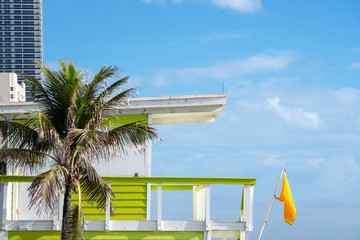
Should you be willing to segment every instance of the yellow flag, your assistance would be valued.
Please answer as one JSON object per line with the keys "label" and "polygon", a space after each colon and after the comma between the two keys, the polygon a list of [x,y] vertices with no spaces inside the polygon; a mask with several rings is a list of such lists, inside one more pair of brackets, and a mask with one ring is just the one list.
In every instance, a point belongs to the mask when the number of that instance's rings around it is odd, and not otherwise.
{"label": "yellow flag", "polygon": [[292,225],[296,217],[296,209],[291,192],[288,182],[287,177],[285,172],[282,185],[282,189],[279,198],[276,198],[280,201],[284,202],[284,221],[289,224]]}

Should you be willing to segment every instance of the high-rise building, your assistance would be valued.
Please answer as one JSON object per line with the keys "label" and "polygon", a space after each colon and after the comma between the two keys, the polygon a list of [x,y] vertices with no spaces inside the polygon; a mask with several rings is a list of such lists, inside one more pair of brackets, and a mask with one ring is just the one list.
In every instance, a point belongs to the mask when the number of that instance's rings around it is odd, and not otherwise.
{"label": "high-rise building", "polygon": [[17,74],[13,73],[0,73],[0,105],[2,105],[14,102],[20,102],[25,101],[25,83],[19,84],[18,83]]}
{"label": "high-rise building", "polygon": [[[17,73],[20,85],[22,82],[21,74],[26,74],[41,79],[41,76],[37,62],[43,63],[43,27],[42,4],[42,0],[0,0],[0,73]],[[33,95],[28,94],[30,89],[27,86],[26,93],[26,101],[33,101]]]}

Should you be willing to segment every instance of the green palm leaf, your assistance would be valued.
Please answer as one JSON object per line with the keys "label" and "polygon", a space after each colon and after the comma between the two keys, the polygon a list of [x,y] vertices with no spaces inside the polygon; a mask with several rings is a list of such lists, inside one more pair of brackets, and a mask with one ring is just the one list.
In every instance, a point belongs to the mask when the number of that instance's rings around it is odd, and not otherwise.
{"label": "green palm leaf", "polygon": [[34,150],[43,151],[47,151],[53,148],[54,144],[51,140],[44,138],[40,140],[38,131],[27,124],[28,120],[22,120],[20,121],[9,122],[7,121],[0,121],[0,132],[2,141],[4,142],[8,141],[13,147],[24,148],[30,148]]}
{"label": "green palm leaf", "polygon": [[82,176],[80,180],[81,186],[81,191],[83,195],[84,199],[85,199],[90,203],[105,211],[107,206],[109,206],[111,215],[112,215],[114,211],[114,207],[110,200],[110,196],[115,197],[114,193],[108,185],[103,180],[93,167],[85,160],[81,160],[83,161],[79,161],[80,169],[82,173]]}
{"label": "green palm leaf", "polygon": [[59,193],[63,192],[64,183],[66,178],[69,174],[67,170],[64,167],[58,166],[54,168],[35,177],[32,183],[28,189],[29,191],[30,201],[29,208],[35,207],[37,209],[37,213],[40,214],[43,212],[49,214],[53,212],[54,208],[59,201],[58,197]]}
{"label": "green palm leaf", "polygon": [[4,148],[0,149],[0,162],[2,162],[19,169],[21,170],[25,170],[29,169],[31,171],[35,170],[39,170],[46,164],[46,160],[50,157],[51,159],[51,156],[47,154],[37,151],[28,149],[18,148]]}

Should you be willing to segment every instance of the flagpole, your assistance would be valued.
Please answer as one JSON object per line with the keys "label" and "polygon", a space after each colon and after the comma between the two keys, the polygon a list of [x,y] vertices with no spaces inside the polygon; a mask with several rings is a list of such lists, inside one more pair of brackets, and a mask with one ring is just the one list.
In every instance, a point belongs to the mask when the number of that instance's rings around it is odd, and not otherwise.
{"label": "flagpole", "polygon": [[258,239],[259,240],[260,240],[261,237],[266,223],[267,221],[268,216],[274,199],[276,197],[276,193],[278,186],[285,171],[285,167],[282,167],[282,169],[279,177],[273,194],[267,210],[262,226],[262,227],[259,234]]}

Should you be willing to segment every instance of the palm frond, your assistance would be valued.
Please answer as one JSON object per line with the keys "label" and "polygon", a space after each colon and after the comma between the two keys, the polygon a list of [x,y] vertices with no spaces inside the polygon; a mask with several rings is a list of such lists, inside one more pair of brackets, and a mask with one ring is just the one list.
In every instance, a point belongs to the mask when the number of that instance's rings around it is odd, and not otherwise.
{"label": "palm frond", "polygon": [[82,210],[82,207],[77,204],[72,205],[69,230],[70,232],[70,239],[73,240],[82,240],[84,239],[83,234],[85,222],[84,217]]}
{"label": "palm frond", "polygon": [[40,140],[37,130],[31,127],[26,125],[27,120],[10,122],[1,120],[0,123],[0,129],[1,139],[3,142],[8,141],[12,146],[22,148],[30,148],[35,149],[35,148],[39,150],[44,151],[48,150],[52,148],[53,144],[45,139]]}
{"label": "palm frond", "polygon": [[18,148],[3,148],[1,149],[0,150],[0,162],[4,162],[10,166],[21,169],[37,170],[42,168],[46,163],[47,158],[52,158],[52,156],[41,152],[28,149]]}
{"label": "palm frond", "polygon": [[[36,98],[48,99],[48,96],[41,81],[32,76],[24,74],[21,75],[21,76],[24,81],[30,86],[30,94],[33,94],[35,91],[36,93]],[[43,65],[40,65],[40,69],[42,66]]]}
{"label": "palm frond", "polygon": [[111,97],[115,91],[119,91],[121,87],[125,85],[127,82],[129,78],[129,76],[126,76],[116,81],[102,91],[97,98],[98,99],[100,99],[108,96]]}
{"label": "palm frond", "polygon": [[103,81],[106,79],[113,77],[115,77],[119,68],[113,65],[109,65],[111,66],[103,66],[95,76],[92,81],[91,81],[89,85],[96,86],[98,86],[101,81]]}
{"label": "palm frond", "polygon": [[112,151],[116,149],[116,143],[112,143],[107,141],[106,132],[100,130],[86,129],[88,130],[82,129],[73,129],[64,140],[66,146],[72,145],[71,146],[77,158],[92,159],[92,161],[103,160],[107,160],[109,157]]}
{"label": "palm frond", "polygon": [[76,145],[76,154],[82,158],[91,159],[94,161],[102,160],[103,161],[108,159],[115,152],[127,154],[128,147],[137,149],[140,151],[147,140],[157,139],[161,141],[157,134],[156,130],[154,128],[142,125],[138,121],[133,123],[128,124],[109,130],[80,129],[73,129],[64,141],[65,145],[73,143]]}
{"label": "palm frond", "polygon": [[124,152],[126,146],[129,146],[137,148],[141,147],[147,140],[151,140],[155,139],[161,141],[157,133],[156,129],[142,124],[142,121],[139,121],[131,123],[109,130],[108,133],[108,142],[115,142]]}
{"label": "palm frond", "polygon": [[35,177],[32,183],[28,189],[29,190],[30,202],[29,207],[30,209],[34,207],[36,208],[38,214],[45,213],[51,214],[59,200],[59,193],[63,192],[66,177],[68,174],[67,170],[63,167],[57,165],[56,167]]}
{"label": "palm frond", "polygon": [[53,141],[56,145],[61,145],[61,140],[59,135],[56,129],[52,124],[52,123],[43,113],[38,111],[33,111],[35,112],[30,112],[25,115],[29,118],[28,119],[25,124],[25,126],[27,126],[33,129],[37,130],[38,136],[41,139],[45,139],[49,141]]}
{"label": "palm frond", "polygon": [[67,117],[69,109],[72,104],[74,97],[77,93],[83,84],[83,80],[86,75],[84,71],[80,71],[76,69],[74,64],[71,61],[67,64],[59,59],[60,63],[60,70],[55,70],[45,65],[40,65],[41,70],[45,77],[41,84],[42,89],[36,96],[36,102],[41,103],[41,110],[47,118],[51,121],[53,125],[58,131],[61,136],[66,132],[68,121]]}
{"label": "palm frond", "polygon": [[126,100],[130,97],[133,96],[133,95],[136,90],[135,88],[131,88],[131,89],[126,90],[112,97],[108,102],[109,105],[112,105],[116,103],[122,103],[121,100]]}
{"label": "palm frond", "polygon": [[[112,102],[109,102],[109,99],[111,99],[114,91],[119,91],[121,87],[128,81],[128,77],[121,78],[109,86],[106,85],[106,79],[117,76],[116,71],[119,69],[115,66],[103,66],[100,70],[89,84],[84,84],[83,89],[78,93],[80,93],[77,100],[77,104],[74,106],[73,111],[76,112],[78,127],[81,128],[97,128],[102,125],[103,120],[105,111],[113,109]],[[134,91],[134,89],[130,89],[125,91],[121,97],[130,96]]]}
{"label": "palm frond", "polygon": [[101,177],[96,171],[90,164],[89,162],[83,159],[78,162],[80,170],[82,174],[80,181],[81,185],[81,191],[82,195],[87,201],[101,209],[105,211],[107,206],[111,207],[110,208],[110,212],[112,215],[114,211],[114,207],[110,200],[108,203],[109,196],[115,197],[114,193],[109,186],[105,183]]}
{"label": "palm frond", "polygon": [[84,84],[84,90],[82,96],[82,101],[100,99],[101,97],[101,88],[105,87],[106,83],[105,80],[112,77],[116,76],[116,72],[118,71],[118,67],[110,65],[112,66],[103,66],[95,76],[90,83],[86,84]]}

